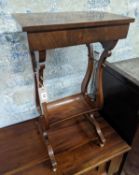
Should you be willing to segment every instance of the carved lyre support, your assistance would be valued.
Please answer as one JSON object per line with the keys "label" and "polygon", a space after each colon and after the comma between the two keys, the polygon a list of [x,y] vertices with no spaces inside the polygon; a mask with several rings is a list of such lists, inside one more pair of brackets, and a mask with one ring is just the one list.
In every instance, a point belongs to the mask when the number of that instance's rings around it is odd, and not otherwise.
{"label": "carved lyre support", "polygon": [[94,57],[93,52],[93,46],[90,45],[92,44],[88,44],[86,45],[88,49],[88,62],[87,71],[83,80],[81,87],[81,92],[85,95],[87,95],[87,90],[90,79],[92,74],[93,68]]}
{"label": "carved lyre support", "polygon": [[[92,76],[93,78],[93,80],[92,80],[95,87],[92,88],[96,91],[92,93],[94,94],[92,96],[90,93],[90,97],[93,98],[92,100],[96,101],[97,107],[100,108],[103,106],[103,84],[102,86],[103,79],[102,81],[103,73],[103,66],[106,59],[110,56],[111,56],[111,51],[115,46],[117,42],[117,40],[112,40],[114,41],[101,42],[102,46],[104,49],[104,50],[101,55],[97,62],[97,59],[96,61],[94,55],[93,46],[92,44],[88,44],[86,45],[88,49],[88,64],[86,73],[82,83],[81,90],[81,92],[85,95],[89,94],[88,93],[87,91],[88,87],[91,77]],[[92,75],[93,74],[93,77]]]}
{"label": "carved lyre support", "polygon": [[46,52],[44,49],[43,51],[39,51],[39,57],[38,61],[37,59],[34,52],[31,52],[32,63],[34,75],[35,84],[36,100],[36,105],[38,110],[40,114],[39,120],[37,124],[39,129],[39,131],[43,139],[46,146],[46,148],[48,152],[49,158],[50,158],[53,170],[54,171],[56,171],[57,167],[57,162],[56,162],[53,149],[49,141],[49,139],[47,131],[49,127],[49,124],[47,112],[47,94],[46,90],[44,86],[43,79],[43,75],[45,67],[46,56]]}
{"label": "carved lyre support", "polygon": [[41,113],[40,104],[39,96],[38,87],[37,72],[38,71],[37,68],[38,70],[37,65],[37,60],[34,52],[32,50],[31,52],[31,57],[32,67],[34,75],[35,89],[35,100],[37,109],[39,113]]}
{"label": "carved lyre support", "polygon": [[39,51],[39,57],[38,66],[37,77],[38,87],[39,95],[40,105],[41,111],[41,115],[45,117],[44,118],[46,129],[50,128],[49,127],[49,124],[47,112],[47,93],[43,83],[43,75],[45,67],[46,53],[46,51]]}
{"label": "carved lyre support", "polygon": [[[88,52],[88,62],[87,71],[83,80],[81,88],[81,92],[87,97],[88,92],[87,91],[90,79],[91,79],[92,73],[94,73],[93,69],[94,65],[94,59],[93,46],[91,44],[87,44]],[[84,116],[89,120],[94,127],[98,136],[100,142],[99,143],[99,144],[101,147],[104,146],[105,141],[106,141],[104,137],[100,127],[93,114],[85,114]],[[93,98],[92,100],[94,100]]]}
{"label": "carved lyre support", "polygon": [[[81,92],[85,95],[89,94],[88,93],[87,91],[90,79],[91,79],[91,75],[93,78],[93,85],[96,86],[92,88],[96,91],[92,93],[94,94],[90,96],[92,102],[92,99],[96,105],[97,109],[99,109],[102,107],[104,99],[103,98],[103,84],[102,86],[103,79],[102,81],[103,75],[103,65],[107,57],[111,56],[111,51],[115,46],[117,42],[117,39],[116,41],[112,41],[104,42],[101,43],[104,49],[104,50],[101,55],[98,61],[96,63],[95,61],[93,49],[93,47],[91,44],[87,44],[88,52],[88,62],[87,71],[84,78],[83,83],[82,81]],[[95,128],[95,129],[100,141],[100,146],[103,147],[106,141],[104,137],[103,133],[100,127],[93,114],[86,114],[85,117],[92,123]],[[92,75],[93,72],[93,77]]]}
{"label": "carved lyre support", "polygon": [[114,41],[101,42],[102,46],[103,46],[104,50],[101,55],[98,61],[97,71],[96,78],[96,101],[98,108],[100,108],[101,109],[103,105],[104,100],[103,93],[103,66],[106,59],[111,56],[112,53],[111,52],[112,49],[116,46],[117,42],[117,40],[112,40]]}

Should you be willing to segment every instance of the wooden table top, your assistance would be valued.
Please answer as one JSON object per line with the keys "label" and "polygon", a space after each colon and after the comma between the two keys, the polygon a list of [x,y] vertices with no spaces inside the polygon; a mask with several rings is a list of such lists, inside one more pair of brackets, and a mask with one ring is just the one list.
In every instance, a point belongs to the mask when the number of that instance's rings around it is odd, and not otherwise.
{"label": "wooden table top", "polygon": [[119,15],[110,13],[95,11],[91,11],[93,12],[70,12],[50,13],[30,13],[24,14],[26,13],[21,13],[13,14],[13,16],[16,20],[21,26],[23,31],[30,32],[44,31],[55,30],[60,30],[67,29],[91,27],[104,26],[114,25],[127,24],[134,21],[134,19],[132,18]]}

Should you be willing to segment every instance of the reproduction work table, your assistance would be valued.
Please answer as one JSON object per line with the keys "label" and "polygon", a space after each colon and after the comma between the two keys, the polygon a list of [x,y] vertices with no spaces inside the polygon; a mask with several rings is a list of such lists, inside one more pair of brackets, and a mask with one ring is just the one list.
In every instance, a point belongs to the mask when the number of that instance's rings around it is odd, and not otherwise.
{"label": "reproduction work table", "polygon": [[[27,33],[35,83],[36,93],[36,105],[40,115],[38,118],[27,123],[18,125],[18,129],[13,129],[12,137],[17,134],[22,135],[23,140],[19,138],[14,142],[18,143],[16,148],[12,148],[14,155],[13,160],[17,153],[19,163],[10,164],[10,170],[6,165],[6,169],[2,161],[3,169],[0,168],[2,172],[6,172],[10,174],[31,174],[35,175],[37,171],[41,174],[66,174],[70,175],[75,174],[95,174],[99,175],[105,173],[109,175],[116,173],[119,169],[123,154],[131,149],[102,118],[99,114],[99,110],[103,107],[103,92],[102,81],[103,65],[107,57],[111,56],[112,50],[116,45],[119,39],[126,38],[130,23],[134,21],[134,18],[125,17],[118,15],[111,14],[103,12],[64,12],[62,13],[45,13],[23,14],[13,14],[14,17],[21,26],[23,31]],[[81,91],[77,94],[51,102],[47,102],[47,92],[43,80],[43,74],[45,67],[45,61],[47,64],[47,50],[69,46],[79,45],[82,44],[86,44],[88,51],[88,64],[86,73],[81,85]],[[93,47],[92,43],[98,42],[102,45],[103,50],[98,61],[95,60]],[[88,86],[91,78],[94,83],[95,89],[90,95],[88,92]],[[24,143],[21,147],[21,143],[24,139]],[[36,56],[36,52],[38,52],[39,57]],[[1,153],[6,155],[6,151]],[[21,152],[24,156],[20,156]],[[17,169],[17,164],[19,165]]]}

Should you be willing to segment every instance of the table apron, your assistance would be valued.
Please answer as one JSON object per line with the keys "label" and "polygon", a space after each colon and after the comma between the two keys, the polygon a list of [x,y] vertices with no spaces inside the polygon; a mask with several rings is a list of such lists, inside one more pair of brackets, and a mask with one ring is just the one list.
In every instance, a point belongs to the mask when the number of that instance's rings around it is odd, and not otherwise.
{"label": "table apron", "polygon": [[98,42],[115,40],[119,39],[126,38],[128,32],[129,24],[123,24],[125,25],[99,27],[91,28],[76,29],[68,30],[56,31],[46,32],[32,33],[28,33],[28,39],[31,52],[32,51],[37,50],[41,50],[57,48],[69,46],[79,45],[82,44]]}

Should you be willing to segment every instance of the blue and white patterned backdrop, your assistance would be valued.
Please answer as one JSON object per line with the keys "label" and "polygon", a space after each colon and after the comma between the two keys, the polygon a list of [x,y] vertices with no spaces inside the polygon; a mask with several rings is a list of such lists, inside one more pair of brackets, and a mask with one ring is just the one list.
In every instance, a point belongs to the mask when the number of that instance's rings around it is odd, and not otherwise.
{"label": "blue and white patterned backdrop", "polygon": [[[2,127],[25,120],[35,117],[38,115],[36,110],[34,96],[34,85],[30,59],[29,60],[28,45],[26,35],[26,33],[22,33],[20,29],[10,15],[13,13],[17,13],[22,12],[26,13],[35,12],[47,12],[70,11],[81,11],[100,10],[126,15],[131,16],[136,18],[136,22],[131,26],[127,40],[120,41],[113,53],[113,56],[108,60],[115,61],[137,57],[139,54],[139,37],[138,33],[139,27],[139,1],[137,0],[75,0],[4,0],[0,0],[0,127]],[[87,52],[86,48],[83,44],[82,46],[69,47],[62,49],[57,49],[48,51],[47,56],[48,54],[45,75],[45,84],[48,90],[48,97],[49,101],[78,92],[80,89],[81,78],[82,79],[85,72],[87,60]]]}

